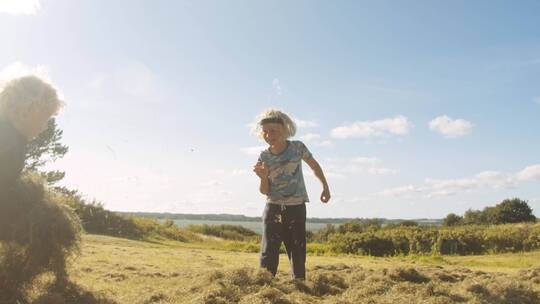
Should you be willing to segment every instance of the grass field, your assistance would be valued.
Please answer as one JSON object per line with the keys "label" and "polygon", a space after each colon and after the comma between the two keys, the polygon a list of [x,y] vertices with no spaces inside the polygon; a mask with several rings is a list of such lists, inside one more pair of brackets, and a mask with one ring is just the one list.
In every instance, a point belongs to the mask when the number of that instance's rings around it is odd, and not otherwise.
{"label": "grass field", "polygon": [[540,303],[540,252],[483,256],[415,256],[384,258],[343,256],[336,257],[308,256],[308,280],[304,282],[291,281],[288,261],[282,256],[278,277],[272,279],[268,273],[258,270],[258,254],[210,249],[206,243],[152,242],[143,242],[96,235],[84,235],[81,253],[70,266],[70,273],[73,284],[70,294],[71,300],[62,302],[62,296],[50,291],[43,297],[43,291],[47,285],[47,277],[42,277],[33,294],[37,303],[283,303],[518,303],[522,304]]}

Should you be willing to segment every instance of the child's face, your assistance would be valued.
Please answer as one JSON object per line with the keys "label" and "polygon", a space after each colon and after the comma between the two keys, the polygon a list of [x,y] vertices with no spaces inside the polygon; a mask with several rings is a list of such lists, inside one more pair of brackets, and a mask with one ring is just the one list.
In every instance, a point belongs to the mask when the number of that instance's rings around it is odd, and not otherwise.
{"label": "child's face", "polygon": [[283,125],[282,125],[278,123],[267,123],[263,125],[262,126],[262,135],[265,141],[270,145],[272,145],[283,142],[286,140],[285,131]]}

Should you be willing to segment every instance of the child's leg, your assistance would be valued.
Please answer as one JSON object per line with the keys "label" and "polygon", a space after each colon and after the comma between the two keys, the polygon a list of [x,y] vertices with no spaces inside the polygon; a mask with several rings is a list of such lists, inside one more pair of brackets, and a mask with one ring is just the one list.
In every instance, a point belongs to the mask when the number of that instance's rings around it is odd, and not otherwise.
{"label": "child's leg", "polygon": [[274,276],[276,275],[279,262],[279,250],[281,243],[281,237],[282,227],[280,206],[273,204],[266,204],[266,206],[263,215],[263,229],[261,245],[260,264],[261,267],[266,269],[271,272]]}
{"label": "child's leg", "polygon": [[304,203],[300,205],[290,206],[285,206],[284,219],[284,224],[283,239],[293,272],[294,279],[305,279],[306,244],[306,231],[305,227],[306,217],[306,207]]}

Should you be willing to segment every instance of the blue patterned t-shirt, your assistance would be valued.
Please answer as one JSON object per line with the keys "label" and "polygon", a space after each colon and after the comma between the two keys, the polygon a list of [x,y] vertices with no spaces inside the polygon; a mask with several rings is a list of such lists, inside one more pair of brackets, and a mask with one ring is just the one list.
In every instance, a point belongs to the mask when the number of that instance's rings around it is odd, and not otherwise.
{"label": "blue patterned t-shirt", "polygon": [[286,205],[298,205],[309,201],[302,172],[301,160],[310,160],[312,155],[304,144],[300,141],[287,141],[288,146],[283,152],[277,155],[272,154],[269,148],[261,152],[258,160],[264,162],[269,169],[269,176],[270,188],[267,197],[267,203]]}

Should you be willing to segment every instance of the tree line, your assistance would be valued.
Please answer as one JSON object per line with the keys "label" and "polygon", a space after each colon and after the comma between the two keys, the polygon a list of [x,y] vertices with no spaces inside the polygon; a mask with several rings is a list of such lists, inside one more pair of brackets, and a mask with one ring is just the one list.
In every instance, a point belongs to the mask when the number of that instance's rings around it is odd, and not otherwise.
{"label": "tree line", "polygon": [[476,225],[482,225],[491,224],[495,225],[500,224],[518,223],[527,222],[532,223],[537,221],[537,218],[534,216],[533,211],[528,204],[528,202],[517,198],[512,198],[510,199],[506,199],[494,206],[486,207],[482,210],[472,210],[470,209],[461,216],[451,213],[446,216],[443,221],[444,226]]}

